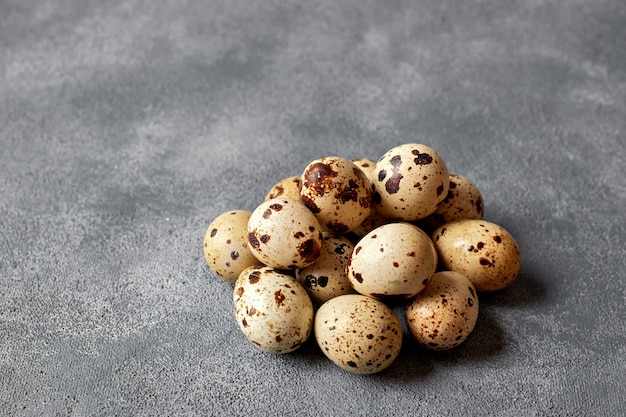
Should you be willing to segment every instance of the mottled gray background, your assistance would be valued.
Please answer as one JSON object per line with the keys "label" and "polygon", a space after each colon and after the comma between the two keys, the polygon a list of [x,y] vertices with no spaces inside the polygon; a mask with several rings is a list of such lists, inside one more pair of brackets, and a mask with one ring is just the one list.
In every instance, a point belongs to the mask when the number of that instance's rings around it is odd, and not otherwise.
{"label": "mottled gray background", "polygon": [[[0,0],[0,416],[218,415],[617,416],[626,414],[626,4],[623,0],[299,1]],[[428,352],[406,339],[401,355],[387,371],[371,376],[350,375],[328,362],[312,340],[295,353],[279,356],[263,353],[245,340],[234,321],[230,286],[209,272],[202,254],[202,238],[211,220],[228,209],[253,210],[276,180],[299,174],[308,162],[324,155],[376,159],[394,145],[418,141],[439,150],[450,170],[474,180],[486,200],[485,218],[505,226],[517,239],[523,251],[523,270],[517,281],[503,292],[482,297],[478,327],[464,345],[449,352]]]}

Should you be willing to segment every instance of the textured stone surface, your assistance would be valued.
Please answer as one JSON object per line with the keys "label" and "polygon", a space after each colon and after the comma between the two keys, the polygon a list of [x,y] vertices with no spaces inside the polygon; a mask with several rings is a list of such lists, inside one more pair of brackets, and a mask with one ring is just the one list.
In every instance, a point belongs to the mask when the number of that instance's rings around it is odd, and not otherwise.
{"label": "textured stone surface", "polygon": [[[623,415],[626,411],[626,285],[626,8],[622,0],[446,1],[150,1],[8,0],[0,3],[0,415],[296,415]],[[449,170],[474,180],[485,198],[485,218],[504,226],[517,238],[523,253],[522,274],[509,289],[483,297],[476,329],[464,344],[450,352],[427,352],[408,340],[396,362],[382,373],[365,377],[349,374],[332,365],[312,342],[286,356],[264,354],[246,341],[234,320],[230,285],[211,274],[202,256],[202,238],[211,220],[228,209],[253,210],[277,180],[300,173],[309,161],[327,155],[376,159],[394,145],[417,141],[435,148],[447,162]]]}

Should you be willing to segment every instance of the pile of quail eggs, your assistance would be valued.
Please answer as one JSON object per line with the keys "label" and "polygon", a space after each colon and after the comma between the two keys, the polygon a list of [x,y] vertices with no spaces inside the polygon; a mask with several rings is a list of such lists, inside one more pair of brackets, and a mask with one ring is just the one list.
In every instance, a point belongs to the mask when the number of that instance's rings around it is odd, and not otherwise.
{"label": "pile of quail eggs", "polygon": [[[281,354],[294,351],[313,335],[323,354],[341,368],[354,373],[369,374],[381,371],[391,365],[400,352],[403,336],[402,319],[411,336],[426,349],[443,350],[452,349],[465,341],[475,327],[479,309],[478,294],[502,290],[514,281],[521,268],[520,249],[513,236],[501,226],[483,219],[483,198],[476,186],[464,176],[449,173],[444,161],[434,149],[423,144],[409,143],[390,148],[377,162],[368,159],[350,160],[336,156],[323,157],[309,163],[300,175],[282,179],[268,191],[264,200],[254,211],[234,210],[221,214],[211,222],[204,237],[204,254],[209,267],[219,277],[234,284],[233,301],[236,320],[246,339],[263,351]],[[392,306],[403,306],[404,314],[399,317]]]}

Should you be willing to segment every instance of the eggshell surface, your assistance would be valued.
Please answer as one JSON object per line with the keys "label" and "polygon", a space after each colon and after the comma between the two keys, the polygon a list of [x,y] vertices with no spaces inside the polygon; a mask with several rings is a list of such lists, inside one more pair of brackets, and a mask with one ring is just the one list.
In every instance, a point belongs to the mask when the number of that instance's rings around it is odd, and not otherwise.
{"label": "eggshell surface", "polygon": [[438,204],[446,197],[449,187],[449,176],[446,164],[439,154],[434,149],[422,144],[404,144],[391,149],[380,158],[370,178],[373,192],[372,199],[374,208],[384,216],[400,220],[411,221],[423,218],[434,212]]}
{"label": "eggshell surface", "polygon": [[449,174],[449,190],[447,195],[438,205],[434,212],[422,220],[419,224],[426,230],[432,231],[445,223],[458,220],[471,219],[482,219],[484,211],[484,203],[482,195],[476,185],[467,178],[461,175],[455,174]]}
{"label": "eggshell surface", "polygon": [[361,158],[353,160],[352,161],[355,165],[361,169],[368,178],[370,177],[375,168],[376,162],[368,158],[363,157],[365,158]]}
{"label": "eggshell surface", "polygon": [[247,339],[260,349],[268,352],[281,354],[291,352],[301,346],[309,337],[313,328],[314,312],[312,303],[304,288],[292,277],[268,267],[251,267],[244,270],[235,282],[233,297],[235,316],[241,330]]}
{"label": "eggshell surface", "polygon": [[300,176],[291,176],[293,177],[288,177],[278,182],[269,190],[264,199],[266,201],[275,198],[288,198],[296,200],[299,200],[299,190],[301,185],[301,181]]}
{"label": "eggshell surface", "polygon": [[319,305],[330,299],[340,295],[352,293],[354,291],[345,273],[346,265],[354,247],[353,243],[346,238],[341,236],[325,235],[322,254],[314,264],[296,271],[296,279],[302,284],[309,294],[313,302]]}
{"label": "eggshell surface", "polygon": [[252,213],[247,225],[248,239],[250,249],[260,262],[268,266],[279,269],[293,269],[306,267],[314,263],[321,254],[323,245],[323,237],[320,225],[314,214],[298,201],[286,198],[277,198],[262,202]]}
{"label": "eggshell surface", "polygon": [[502,290],[514,282],[521,269],[521,254],[518,244],[512,235],[501,226],[488,221],[475,219],[469,219],[446,223],[435,230],[432,236],[443,269],[456,271],[467,277],[473,284],[476,290],[480,292],[490,292]]}
{"label": "eggshell surface", "polygon": [[315,315],[314,332],[316,340],[323,353],[334,363],[341,368],[350,372],[360,374],[372,374],[383,370],[390,366],[399,354],[402,344],[402,329],[399,319],[391,309],[381,301],[359,294],[349,294],[336,297],[322,304]]}
{"label": "eggshell surface", "polygon": [[352,161],[336,156],[330,156],[315,160],[308,164],[301,175],[302,185],[300,192],[300,201],[316,215],[322,228],[336,234],[344,234],[358,227],[370,212],[372,192],[368,177]]}
{"label": "eggshell surface", "polygon": [[252,253],[249,247],[247,236],[247,224],[252,212],[242,210],[233,210],[222,214],[215,218],[207,228],[204,238],[204,254],[206,262],[212,271],[218,276],[228,282],[235,282],[239,275],[244,269],[257,263],[257,259]]}
{"label": "eggshell surface", "polygon": [[433,350],[444,350],[453,348],[464,342],[473,330],[478,319],[479,304],[475,289],[471,281],[460,273],[452,271],[436,272],[424,289],[405,306],[405,318],[409,332],[420,345]]}
{"label": "eggshell surface", "polygon": [[381,299],[388,297],[410,298],[415,295],[425,287],[431,276],[435,273],[437,265],[437,256],[435,248],[429,236],[419,228],[411,224],[403,222],[396,222],[383,225],[373,230],[363,237],[355,246],[347,267],[347,275],[354,289],[359,293]]}

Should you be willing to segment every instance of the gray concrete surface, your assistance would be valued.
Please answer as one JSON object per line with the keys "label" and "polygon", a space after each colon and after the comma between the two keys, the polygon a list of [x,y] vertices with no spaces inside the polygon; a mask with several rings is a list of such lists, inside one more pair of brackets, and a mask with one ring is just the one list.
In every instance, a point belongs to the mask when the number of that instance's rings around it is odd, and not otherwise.
{"label": "gray concrete surface", "polygon": [[[430,1],[158,1],[0,0],[0,416],[282,415],[388,416],[617,416],[626,414],[626,168],[626,5],[622,0]],[[522,247],[524,265],[518,280],[504,291],[481,298],[481,311],[475,332],[460,348],[446,352],[429,352],[407,340],[395,364],[380,374],[356,377],[332,365],[312,342],[290,355],[263,354],[244,339],[234,320],[230,285],[213,276],[202,257],[202,238],[212,218],[229,209],[254,209],[275,181],[299,173],[310,160],[327,155],[377,158],[394,145],[418,141],[439,150],[451,171],[472,178],[486,198],[485,218],[506,227]]]}

